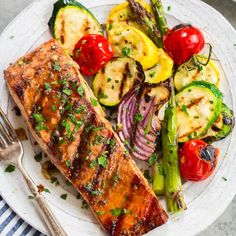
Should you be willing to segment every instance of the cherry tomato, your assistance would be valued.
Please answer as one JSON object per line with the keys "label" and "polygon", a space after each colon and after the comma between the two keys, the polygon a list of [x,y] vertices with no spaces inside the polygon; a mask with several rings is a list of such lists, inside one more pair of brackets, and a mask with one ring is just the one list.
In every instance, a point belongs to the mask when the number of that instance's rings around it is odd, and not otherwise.
{"label": "cherry tomato", "polygon": [[189,60],[193,55],[198,53],[203,49],[205,42],[204,36],[203,35],[201,31],[197,28],[190,25],[178,25],[168,32],[166,36],[164,38],[164,48],[174,61],[176,65],[179,65]]}
{"label": "cherry tomato", "polygon": [[106,64],[113,56],[113,53],[112,48],[108,41],[104,36],[95,34],[88,34],[81,38],[77,44],[76,45],[73,52],[73,59],[77,62],[80,67],[80,70],[83,75],[87,76],[91,76],[97,73],[99,69],[101,69],[105,63]]}
{"label": "cherry tomato", "polygon": [[187,180],[194,181],[200,181],[205,179],[209,177],[213,172],[217,164],[219,152],[219,150],[213,146],[208,144],[205,142],[201,140],[191,140],[187,142],[186,142],[183,146],[179,151],[180,167],[180,172],[182,177]]}

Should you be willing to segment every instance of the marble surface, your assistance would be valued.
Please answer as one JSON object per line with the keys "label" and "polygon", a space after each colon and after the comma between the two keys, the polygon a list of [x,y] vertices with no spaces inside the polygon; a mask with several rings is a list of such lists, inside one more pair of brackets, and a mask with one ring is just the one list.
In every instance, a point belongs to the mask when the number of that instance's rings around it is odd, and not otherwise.
{"label": "marble surface", "polygon": [[[215,222],[205,231],[197,236],[232,236],[236,235],[236,196],[231,204],[226,210],[220,218]],[[0,0],[0,33],[15,16],[25,7],[33,1],[31,0]],[[236,28],[236,2],[228,0],[203,0],[207,3],[212,6],[220,12],[230,21],[232,25]]]}

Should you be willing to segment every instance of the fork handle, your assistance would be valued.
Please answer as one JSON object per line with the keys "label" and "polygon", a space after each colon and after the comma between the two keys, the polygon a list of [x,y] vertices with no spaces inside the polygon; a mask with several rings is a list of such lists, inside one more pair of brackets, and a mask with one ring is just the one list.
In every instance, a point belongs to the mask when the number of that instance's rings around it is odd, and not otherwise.
{"label": "fork handle", "polygon": [[30,190],[35,197],[36,202],[38,203],[39,209],[41,211],[39,211],[50,232],[51,236],[68,236],[68,235],[64,230],[59,222],[54,215],[49,206],[44,196],[39,193],[37,188],[25,170],[21,163],[20,162],[18,167],[22,174]]}

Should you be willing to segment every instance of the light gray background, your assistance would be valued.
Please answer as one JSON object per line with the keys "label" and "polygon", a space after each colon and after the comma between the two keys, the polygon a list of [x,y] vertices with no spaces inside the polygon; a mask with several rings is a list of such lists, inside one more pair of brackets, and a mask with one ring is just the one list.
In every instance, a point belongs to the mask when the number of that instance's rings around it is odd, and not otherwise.
{"label": "light gray background", "polygon": [[[232,203],[227,209],[221,217],[204,232],[203,232],[198,236],[232,236],[236,235],[236,196]],[[11,20],[24,8],[34,0],[0,0],[0,33],[4,29]],[[230,21],[232,25],[236,28],[236,3],[229,0],[203,0],[207,3],[215,8],[220,12]]]}

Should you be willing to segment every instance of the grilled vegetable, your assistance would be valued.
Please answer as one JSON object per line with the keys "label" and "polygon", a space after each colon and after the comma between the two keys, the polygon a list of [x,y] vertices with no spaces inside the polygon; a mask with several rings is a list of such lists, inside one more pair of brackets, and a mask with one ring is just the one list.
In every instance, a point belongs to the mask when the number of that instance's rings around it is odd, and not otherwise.
{"label": "grilled vegetable", "polygon": [[197,81],[192,83],[186,87],[180,92],[176,95],[177,111],[179,132],[178,139],[179,142],[185,142],[191,139],[200,138],[204,136],[208,130],[218,117],[220,115],[222,102],[222,93],[213,85],[206,82],[201,81]]}
{"label": "grilled vegetable", "polygon": [[163,162],[164,161],[160,160],[154,164],[153,169],[153,190],[157,196],[166,194],[165,193],[165,178],[164,173]]}
{"label": "grilled vegetable", "polygon": [[151,0],[152,8],[154,12],[155,17],[157,25],[158,25],[158,28],[162,36],[164,36],[167,32],[169,28],[167,22],[165,15],[165,10],[164,12],[163,6],[161,0]]}
{"label": "grilled vegetable", "polygon": [[206,142],[210,143],[223,139],[229,135],[233,129],[235,124],[235,119],[233,111],[228,108],[227,105],[223,104],[222,105],[221,113],[220,115],[216,121],[213,124],[210,129],[208,129],[207,133],[203,138]]}
{"label": "grilled vegetable", "polygon": [[[205,81],[213,84],[217,87],[218,87],[219,81],[219,71],[215,64],[211,59],[208,64],[206,66],[202,66],[202,70],[198,70],[198,68],[193,65],[191,61],[183,64],[178,68],[176,73],[174,79],[175,86],[178,91],[182,90],[183,88],[192,82],[197,81]],[[205,62],[207,59],[206,57],[199,55],[198,54],[198,58],[201,62]]]}
{"label": "grilled vegetable", "polygon": [[[136,22],[136,19],[131,10],[130,6],[128,2],[124,2],[124,3],[118,5],[113,8],[109,14],[109,15],[106,22],[106,29],[108,33],[109,34],[113,34],[114,30],[117,30],[117,27],[127,27],[131,26],[136,28],[144,32],[145,33],[147,33],[146,28]],[[151,9],[150,5],[145,2],[146,1],[141,0],[137,0],[148,12],[150,15],[152,21],[155,22],[155,19]]]}
{"label": "grilled vegetable", "polygon": [[158,49],[159,55],[157,59],[156,57],[157,63],[157,64],[153,66],[153,67],[145,71],[145,82],[152,83],[159,83],[159,82],[167,80],[172,75],[173,65],[174,64],[173,61],[163,49]]}
{"label": "grilled vegetable", "polygon": [[49,26],[51,31],[55,37],[63,46],[70,55],[72,55],[75,45],[84,35],[89,34],[103,34],[102,28],[100,24],[93,14],[86,8],[75,0],[58,0],[54,5],[52,16],[49,22]]}
{"label": "grilled vegetable", "polygon": [[83,36],[76,45],[73,52],[73,59],[77,62],[80,67],[80,70],[83,75],[88,76],[92,76],[98,72],[98,70],[102,68],[104,64],[106,64],[113,56],[113,52],[111,46],[108,41],[104,36],[95,34],[88,34],[84,36]]}
{"label": "grilled vegetable", "polygon": [[191,140],[187,142],[183,145],[183,146],[179,151],[180,167],[180,171],[181,175],[185,180],[196,181],[201,181],[207,179],[213,172],[217,164],[218,157],[219,153],[219,150],[213,146],[208,144],[202,140]]}
{"label": "grilled vegetable", "polygon": [[150,13],[137,1],[135,0],[126,0],[129,2],[133,15],[135,16],[136,22],[145,27],[147,31],[149,36],[156,45],[160,48],[162,48],[162,37],[156,25],[151,19]]}
{"label": "grilled vegetable", "polygon": [[177,110],[175,99],[174,88],[172,88],[171,96],[167,107],[165,111],[164,121],[163,121],[161,130],[162,138],[163,164],[165,179],[165,192],[167,207],[168,211],[173,212],[183,211],[186,207],[184,200],[182,186],[179,169],[178,151],[177,134],[178,121]]}
{"label": "grilled vegetable", "polygon": [[108,62],[96,75],[93,82],[93,90],[100,103],[106,106],[114,106],[118,105],[125,94],[131,90],[134,86],[143,82],[145,78],[145,76],[140,63],[131,58],[127,57],[121,58],[115,58]]}
{"label": "grilled vegetable", "polygon": [[189,60],[193,55],[198,53],[203,49],[205,41],[204,37],[201,31],[197,28],[190,25],[185,24],[180,25],[176,26],[165,35],[164,40],[164,48],[174,61],[176,65],[179,65]]}
{"label": "grilled vegetable", "polygon": [[123,56],[129,56],[140,62],[142,65],[144,70],[152,67],[156,64],[160,54],[157,47],[156,46],[144,33],[137,29],[133,27],[117,27],[113,34],[109,35],[108,36],[109,41],[111,44],[116,57]]}
{"label": "grilled vegetable", "polygon": [[166,83],[153,85],[145,84],[135,87],[130,93],[125,96],[121,103],[119,107],[117,120],[121,127],[118,134],[123,142],[129,144],[128,147],[133,157],[143,160],[148,160],[155,151],[156,149],[156,143],[157,137],[160,132],[161,125],[158,117],[158,113],[160,109],[163,105],[169,98],[170,92],[168,83]]}

